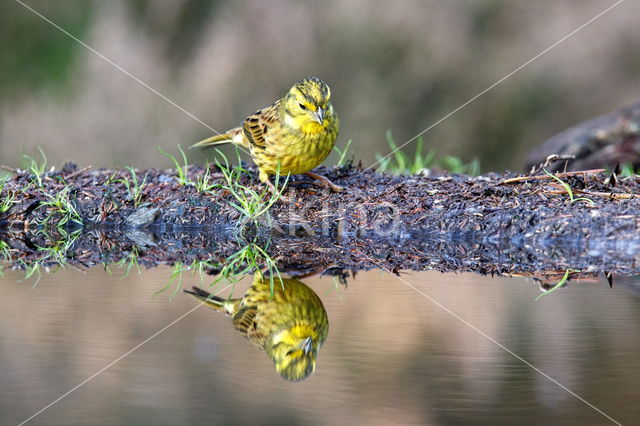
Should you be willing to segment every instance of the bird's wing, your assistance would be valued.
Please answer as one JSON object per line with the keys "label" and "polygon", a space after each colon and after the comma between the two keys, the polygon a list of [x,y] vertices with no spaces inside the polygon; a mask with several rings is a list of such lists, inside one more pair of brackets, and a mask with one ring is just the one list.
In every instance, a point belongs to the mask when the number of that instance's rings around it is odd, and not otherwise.
{"label": "bird's wing", "polygon": [[257,111],[246,118],[243,124],[243,129],[245,136],[251,145],[264,149],[266,147],[267,143],[265,136],[274,125],[279,125],[279,115],[280,101],[277,101],[270,106]]}
{"label": "bird's wing", "polygon": [[233,323],[236,329],[247,337],[255,344],[261,348],[263,348],[266,335],[258,328],[255,320],[258,310],[254,307],[248,307],[244,306],[237,311],[233,316]]}

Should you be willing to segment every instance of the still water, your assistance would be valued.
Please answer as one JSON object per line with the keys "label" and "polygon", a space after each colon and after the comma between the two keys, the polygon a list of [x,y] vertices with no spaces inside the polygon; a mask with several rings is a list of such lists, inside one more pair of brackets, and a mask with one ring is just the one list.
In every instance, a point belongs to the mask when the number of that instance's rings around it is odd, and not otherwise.
{"label": "still water", "polygon": [[[525,424],[613,424],[608,418],[490,340],[496,341],[620,423],[632,424],[640,415],[637,399],[640,392],[640,296],[630,284],[618,283],[611,290],[606,280],[575,283],[535,301],[540,292],[536,283],[526,278],[489,278],[470,274],[412,273],[397,277],[377,271],[361,272],[344,287],[329,277],[311,277],[301,280],[321,297],[330,322],[328,337],[317,356],[317,369],[307,380],[291,383],[278,376],[269,357],[235,330],[230,318],[197,303],[193,298],[180,292],[171,299],[171,290],[152,296],[169,282],[170,268],[150,269],[121,279],[117,269],[110,275],[98,267],[85,272],[68,269],[45,275],[32,290],[33,280],[21,282],[24,272],[7,270],[0,283],[0,372],[0,424],[19,424],[85,380],[91,379],[26,423],[35,425],[98,424]],[[241,296],[252,283],[248,277],[235,287],[234,296]],[[198,279],[184,276],[183,287],[200,284]]]}

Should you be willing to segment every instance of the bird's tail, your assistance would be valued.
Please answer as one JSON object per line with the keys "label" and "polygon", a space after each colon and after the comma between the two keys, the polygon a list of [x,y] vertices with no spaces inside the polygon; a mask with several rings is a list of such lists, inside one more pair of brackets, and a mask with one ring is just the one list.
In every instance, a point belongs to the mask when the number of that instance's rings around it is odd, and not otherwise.
{"label": "bird's tail", "polygon": [[215,135],[202,140],[192,145],[190,148],[205,148],[210,146],[231,143],[243,145],[243,134],[242,129],[238,127],[230,130],[222,134]]}
{"label": "bird's tail", "polygon": [[186,293],[189,294],[196,299],[204,303],[208,306],[216,310],[231,316],[235,311],[238,303],[240,299],[224,299],[211,294],[206,291],[194,286],[191,290],[182,290]]}

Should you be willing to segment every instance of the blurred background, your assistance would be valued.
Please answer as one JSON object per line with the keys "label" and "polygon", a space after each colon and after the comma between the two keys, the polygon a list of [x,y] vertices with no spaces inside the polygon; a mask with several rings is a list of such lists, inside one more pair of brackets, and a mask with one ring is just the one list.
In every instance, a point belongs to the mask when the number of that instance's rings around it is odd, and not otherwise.
{"label": "blurred background", "polygon": [[[30,0],[27,4],[216,130],[222,131],[239,124],[246,115],[280,97],[295,82],[308,75],[318,75],[332,86],[332,100],[341,117],[342,127],[337,146],[342,147],[351,138],[355,159],[372,165],[375,153],[389,153],[384,132],[391,130],[398,145],[414,136],[614,3],[602,0],[510,1],[503,0],[390,2],[362,0],[316,2],[160,0],[99,1],[67,0],[60,2]],[[37,156],[37,145],[43,148],[51,164],[61,166],[66,160],[96,167],[113,167],[128,164],[138,167],[170,167],[169,161],[158,153],[157,147],[173,152],[211,134],[211,130],[108,63],[17,2],[5,0],[0,7],[0,163],[19,166],[23,154]],[[637,32],[638,2],[623,3],[425,134],[425,147],[469,161],[479,157],[482,171],[519,170],[528,151],[556,133],[572,125],[636,101],[640,92],[640,39]],[[191,161],[204,162],[206,152],[188,152]],[[412,156],[415,143],[405,149]]]}

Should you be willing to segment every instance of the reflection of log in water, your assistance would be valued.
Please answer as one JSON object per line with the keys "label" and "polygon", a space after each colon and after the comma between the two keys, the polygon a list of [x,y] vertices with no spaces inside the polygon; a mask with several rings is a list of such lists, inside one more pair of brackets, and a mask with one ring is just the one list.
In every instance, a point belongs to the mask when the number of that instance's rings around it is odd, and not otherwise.
{"label": "reflection of log in water", "polygon": [[[277,263],[281,272],[304,273],[328,268],[338,273],[342,270],[358,270],[381,269],[393,272],[405,270],[436,270],[444,272],[473,272],[481,274],[502,274],[563,273],[568,269],[596,272],[611,272],[628,275],[640,273],[640,238],[633,236],[621,243],[608,239],[589,239],[579,235],[537,239],[535,234],[511,238],[474,232],[427,236],[399,236],[395,238],[383,238],[364,236],[341,239],[317,236],[303,238],[278,235],[258,235],[255,239]],[[135,262],[147,268],[161,264],[177,264],[190,265],[196,260],[207,260],[210,265],[224,265],[225,260],[243,248],[245,242],[231,233],[219,232],[154,232],[150,230],[95,230],[88,232],[75,234],[67,244],[63,237],[54,233],[28,232],[23,231],[0,235],[0,239],[9,247],[13,263],[19,267],[41,261],[42,266],[58,265],[60,257],[71,266],[84,268],[96,265]],[[215,266],[209,273],[219,273]]]}
{"label": "reflection of log in water", "polygon": [[281,279],[271,289],[270,280],[256,274],[252,285],[242,298],[224,299],[214,296],[197,287],[185,291],[210,307],[231,317],[235,328],[257,346],[265,351],[273,361],[277,372],[285,379],[293,381],[305,380],[315,369],[318,352],[327,337],[329,325],[326,311],[320,299],[314,291],[297,279]]}

